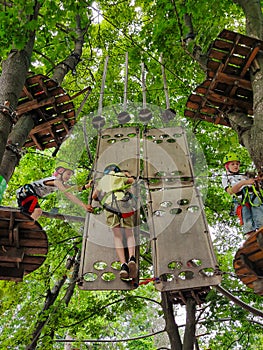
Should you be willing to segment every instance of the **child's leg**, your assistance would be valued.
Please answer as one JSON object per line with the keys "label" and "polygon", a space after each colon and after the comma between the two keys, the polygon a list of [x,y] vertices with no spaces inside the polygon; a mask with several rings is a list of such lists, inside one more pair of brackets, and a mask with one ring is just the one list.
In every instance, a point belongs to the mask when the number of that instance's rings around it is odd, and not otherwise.
{"label": "child's leg", "polygon": [[129,257],[134,256],[135,256],[135,240],[132,228],[127,228],[126,226],[125,231],[125,232],[127,244],[129,255]]}
{"label": "child's leg", "polygon": [[258,229],[263,226],[263,205],[259,205],[260,203],[258,198],[255,198],[254,202],[252,203],[256,205],[256,206],[251,207],[252,214],[254,223],[255,225],[255,229]]}
{"label": "child's leg", "polygon": [[244,234],[250,233],[254,231],[255,231],[256,227],[254,222],[251,208],[244,205],[242,208],[242,212],[243,226],[243,230]]}
{"label": "child's leg", "polygon": [[112,228],[114,236],[114,240],[116,252],[121,264],[125,263],[126,262],[124,249],[123,242],[122,231],[120,226],[116,226]]}
{"label": "child's leg", "polygon": [[135,244],[136,246],[133,230],[132,228],[126,227],[125,230],[125,232],[127,244],[129,255],[128,268],[129,266],[129,277],[132,278],[136,278],[138,273],[138,270],[135,257]]}

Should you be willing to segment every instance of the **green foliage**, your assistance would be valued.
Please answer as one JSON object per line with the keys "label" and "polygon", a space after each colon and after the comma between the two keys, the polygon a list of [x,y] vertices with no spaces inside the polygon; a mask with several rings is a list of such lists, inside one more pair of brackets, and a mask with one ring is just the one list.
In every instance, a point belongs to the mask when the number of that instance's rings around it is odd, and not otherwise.
{"label": "green foliage", "polygon": [[[202,68],[193,58],[193,50],[196,44],[200,47],[202,54],[206,53],[212,42],[224,28],[245,33],[245,20],[240,7],[228,0],[203,2],[191,0],[123,1],[96,0],[97,10],[90,7],[91,1],[65,1],[51,0],[41,1],[40,14],[37,19],[32,19],[34,0],[18,1],[1,4],[0,21],[1,58],[5,60],[11,48],[23,49],[31,32],[36,31],[31,70],[51,77],[55,66],[73,52],[76,36],[76,16],[80,16],[81,27],[86,33],[81,60],[75,72],[71,71],[63,81],[63,86],[71,96],[88,86],[93,89],[78,118],[79,123],[70,137],[63,144],[56,158],[52,157],[52,150],[42,151],[30,150],[23,156],[12,177],[4,196],[3,205],[16,206],[15,192],[18,187],[33,180],[51,175],[59,160],[68,160],[77,170],[73,182],[78,185],[84,185],[87,178],[92,176],[92,162],[87,155],[82,132],[85,116],[89,133],[88,146],[94,158],[97,138],[90,121],[93,115],[97,115],[105,57],[109,56],[103,107],[123,103],[125,52],[129,53],[128,101],[138,104],[142,102],[141,63],[145,64],[147,102],[166,109],[166,103],[159,60],[161,52],[166,70],[170,104],[177,111],[177,119],[194,133],[204,154],[207,169],[198,169],[200,178],[206,176],[205,201],[207,219],[212,229],[214,245],[222,274],[222,285],[246,302],[258,308],[262,308],[260,297],[256,296],[239,281],[234,274],[232,262],[236,250],[242,239],[236,219],[229,217],[231,201],[221,186],[221,176],[224,171],[221,158],[230,150],[239,152],[244,169],[252,166],[246,149],[239,145],[236,134],[230,128],[187,120],[184,116],[185,103],[190,93],[206,78]],[[76,287],[69,304],[65,307],[64,296],[72,282],[73,271],[65,268],[68,257],[74,256],[75,249],[81,247],[83,227],[41,217],[40,222],[47,232],[49,243],[49,252],[46,260],[40,268],[25,277],[22,283],[0,281],[1,304],[0,341],[2,349],[24,349],[29,343],[38,321],[46,321],[38,345],[38,349],[64,349],[64,343],[54,343],[53,339],[65,339],[67,334],[78,341],[85,339],[127,339],[150,334],[154,331],[164,329],[163,311],[158,303],[160,296],[151,282],[131,292],[108,291],[104,292],[85,292]],[[257,319],[230,302],[213,289],[200,313],[205,320],[203,326],[207,335],[199,338],[200,348],[221,349],[262,349],[262,332]],[[90,343],[93,349],[156,349],[157,339],[159,348],[167,342],[161,335],[119,343]],[[147,242],[141,242],[141,276],[147,278],[152,276],[151,252]],[[66,280],[54,304],[46,312],[41,312],[48,294],[64,275]],[[72,214],[71,208],[67,208],[65,201],[60,201],[57,196],[50,196],[41,203],[44,210],[50,211],[54,207],[65,205],[64,210]],[[192,16],[195,38],[187,49],[183,41],[189,31],[184,22],[185,13]],[[84,96],[80,95],[73,101],[77,110]],[[81,198],[87,201],[88,191],[84,191]],[[84,344],[75,342],[80,349],[84,349]],[[109,125],[117,116],[110,115]],[[179,312],[179,307],[175,305],[175,313]],[[99,10],[105,17],[99,17]]]}

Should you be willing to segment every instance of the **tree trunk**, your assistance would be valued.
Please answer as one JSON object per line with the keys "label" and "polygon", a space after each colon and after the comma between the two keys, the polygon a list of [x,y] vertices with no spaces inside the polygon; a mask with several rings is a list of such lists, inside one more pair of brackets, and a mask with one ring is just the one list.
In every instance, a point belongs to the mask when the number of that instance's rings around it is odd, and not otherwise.
{"label": "tree trunk", "polygon": [[170,342],[171,346],[171,350],[182,350],[182,344],[180,336],[178,327],[175,321],[173,309],[173,305],[169,297],[169,296],[168,292],[162,292],[161,295],[162,301],[161,299],[161,304],[163,309],[164,317],[166,325],[166,329]]}
{"label": "tree trunk", "polygon": [[19,119],[9,135],[5,152],[3,156],[2,162],[0,168],[0,174],[5,178],[7,182],[9,181],[17,164],[19,163],[20,156],[20,151],[26,141],[30,131],[34,127],[34,123],[32,115],[23,115]]}
{"label": "tree trunk", "polygon": [[195,318],[196,304],[195,300],[192,298],[188,298],[186,302],[186,325],[185,329],[183,346],[183,350],[193,350],[195,341],[195,334],[196,322]]}
{"label": "tree trunk", "polygon": [[[258,54],[256,58],[260,69],[254,74],[250,72],[253,94],[253,107],[254,117],[252,118],[247,116],[241,112],[235,112],[230,114],[229,117],[232,127],[238,134],[240,144],[246,147],[258,171],[262,171],[263,161],[263,150],[262,146],[263,140],[263,102],[262,97],[263,75],[263,58],[262,54]],[[260,1],[256,0],[251,1],[241,0],[235,0],[243,9],[246,19],[246,23],[247,35],[262,40],[263,36],[263,18],[261,8]]]}
{"label": "tree trunk", "polygon": [[[15,110],[27,76],[31,62],[31,58],[35,41],[35,31],[28,32],[28,40],[23,50],[17,50],[15,49],[11,51],[7,59],[2,63],[2,73],[0,77],[0,84],[1,88],[0,93],[0,164],[1,164],[7,141],[13,122],[11,112]],[[37,19],[41,5],[36,0],[34,6],[32,15],[28,19],[29,22]],[[10,109],[7,112],[3,110],[2,106],[6,103]]]}

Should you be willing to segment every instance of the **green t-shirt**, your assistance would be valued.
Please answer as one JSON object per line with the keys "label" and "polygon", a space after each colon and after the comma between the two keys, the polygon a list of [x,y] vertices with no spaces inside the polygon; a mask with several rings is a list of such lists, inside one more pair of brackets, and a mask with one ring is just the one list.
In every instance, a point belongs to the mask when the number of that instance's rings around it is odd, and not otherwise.
{"label": "green t-shirt", "polygon": [[114,192],[116,199],[116,200],[120,200],[124,197],[125,193],[123,192],[127,187],[128,179],[125,175],[125,174],[120,172],[116,173],[112,170],[110,173],[103,176],[99,181],[97,186],[97,190],[104,195],[102,197],[106,196],[105,199],[106,197],[105,203],[110,204],[111,204],[112,200],[112,199],[111,195],[106,195]]}

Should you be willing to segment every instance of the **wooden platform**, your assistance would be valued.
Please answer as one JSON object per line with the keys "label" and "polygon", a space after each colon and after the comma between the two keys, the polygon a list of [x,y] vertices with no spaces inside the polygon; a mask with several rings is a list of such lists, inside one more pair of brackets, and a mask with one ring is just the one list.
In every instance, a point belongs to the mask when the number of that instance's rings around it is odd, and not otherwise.
{"label": "wooden platform", "polygon": [[197,305],[200,305],[206,301],[206,298],[208,294],[211,290],[213,288],[209,287],[204,287],[202,288],[192,289],[181,291],[170,292],[169,294],[171,299],[174,304],[186,305],[188,297],[189,298],[191,298],[195,300]]}
{"label": "wooden platform", "polygon": [[185,116],[195,119],[199,119],[218,124],[230,126],[229,121],[225,113],[237,109],[244,112],[249,115],[253,116],[253,95],[250,78],[250,68],[254,73],[258,69],[257,64],[255,59],[258,52],[263,50],[263,42],[257,39],[246,36],[227,30],[223,30],[213,44],[209,52],[207,67],[207,76],[205,81],[200,85],[196,89],[190,96],[186,104]]}
{"label": "wooden platform", "polygon": [[256,294],[263,295],[263,227],[262,227],[251,236],[237,252],[233,263],[235,271],[237,275],[244,284],[248,287],[253,289]]}
{"label": "wooden platform", "polygon": [[35,123],[36,125],[31,131],[28,139],[25,144],[25,147],[35,147],[41,150],[53,147],[59,147],[75,123],[75,114],[74,105],[69,95],[53,80],[43,75],[36,75],[28,78],[21,94],[16,111],[18,117],[25,113],[34,114]]}
{"label": "wooden platform", "polygon": [[48,250],[48,240],[45,232],[37,222],[34,223],[30,217],[23,214],[18,210],[20,209],[12,208],[0,207],[0,279],[2,280],[23,281],[23,276],[37,269],[45,261]]}

